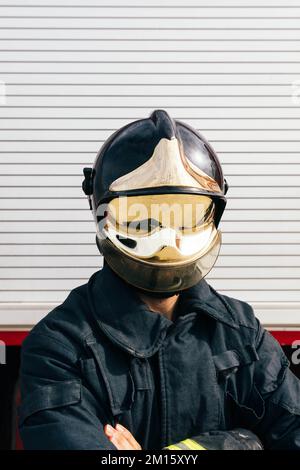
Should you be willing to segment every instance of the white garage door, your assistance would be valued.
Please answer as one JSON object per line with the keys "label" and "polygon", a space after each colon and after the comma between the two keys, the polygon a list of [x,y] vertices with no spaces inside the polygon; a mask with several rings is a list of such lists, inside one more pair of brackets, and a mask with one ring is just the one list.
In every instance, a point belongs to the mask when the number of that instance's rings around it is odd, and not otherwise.
{"label": "white garage door", "polygon": [[208,278],[211,284],[221,292],[250,302],[266,326],[296,326],[300,324],[300,211],[300,1],[266,1],[246,0],[206,1],[60,0],[15,0],[11,2],[0,0],[0,141],[0,325],[2,329],[29,327],[65,299],[71,289],[85,282],[102,264],[95,242],[94,225],[87,201],[81,190],[82,168],[91,165],[100,146],[112,132],[132,120],[146,117],[156,108],[164,108],[174,117],[185,121],[198,129],[206,136],[218,153],[230,186],[228,206],[221,225],[225,238],[220,258]]}

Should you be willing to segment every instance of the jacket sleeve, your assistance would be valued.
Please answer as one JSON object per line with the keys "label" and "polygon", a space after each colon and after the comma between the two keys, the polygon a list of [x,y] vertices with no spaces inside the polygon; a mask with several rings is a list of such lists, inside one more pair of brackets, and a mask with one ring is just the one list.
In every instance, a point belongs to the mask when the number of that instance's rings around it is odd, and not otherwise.
{"label": "jacket sleeve", "polygon": [[176,450],[263,450],[262,444],[256,435],[246,429],[237,428],[227,431],[211,431],[200,434],[163,448],[163,449]]}
{"label": "jacket sleeve", "polygon": [[21,358],[20,383],[21,387],[21,404],[18,410],[19,430],[25,449],[48,449],[52,450],[63,449],[88,449],[97,450],[108,449],[117,450],[104,434],[103,425],[107,422],[105,409],[101,410],[93,395],[85,385],[78,366],[76,353],[53,336],[41,333],[32,332],[24,342],[22,347]]}
{"label": "jacket sleeve", "polygon": [[252,430],[261,440],[265,449],[279,449],[300,450],[300,381],[289,368],[289,363],[280,345],[269,332],[264,329],[257,320],[258,327],[257,334],[257,343],[256,348],[259,359],[255,364],[254,379],[254,384],[252,394],[252,405],[258,419]]}

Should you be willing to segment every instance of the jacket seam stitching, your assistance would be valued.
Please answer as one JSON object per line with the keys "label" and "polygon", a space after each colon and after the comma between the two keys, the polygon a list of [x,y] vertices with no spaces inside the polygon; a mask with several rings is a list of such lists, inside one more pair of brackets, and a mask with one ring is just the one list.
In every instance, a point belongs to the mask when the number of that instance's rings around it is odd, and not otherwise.
{"label": "jacket seam stitching", "polygon": [[49,338],[60,345],[64,349],[72,353],[72,354],[77,360],[78,356],[74,353],[74,350],[73,350],[67,346],[59,340],[53,336],[51,335],[39,332],[31,332],[33,333],[29,336],[33,335],[41,337],[45,337]]}

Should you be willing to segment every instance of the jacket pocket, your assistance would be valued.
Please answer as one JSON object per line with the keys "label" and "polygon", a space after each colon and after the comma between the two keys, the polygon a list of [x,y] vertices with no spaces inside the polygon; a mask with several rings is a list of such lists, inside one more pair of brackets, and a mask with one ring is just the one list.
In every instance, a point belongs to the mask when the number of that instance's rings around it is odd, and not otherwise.
{"label": "jacket pocket", "polygon": [[81,382],[78,378],[73,380],[63,381],[51,384],[38,386],[22,400],[21,404],[18,409],[19,424],[22,425],[28,417],[40,411],[72,405],[81,401]]}
{"label": "jacket pocket", "polygon": [[265,404],[264,400],[256,386],[253,379],[255,364],[259,358],[255,348],[250,344],[239,348],[228,350],[213,356],[219,386],[223,401],[223,425],[227,428],[237,427],[246,423],[249,427],[253,426],[263,417],[265,410]]}
{"label": "jacket pocket", "polygon": [[255,384],[253,384],[251,392],[251,396],[247,402],[243,402],[234,394],[230,391],[226,391],[227,406],[232,411],[230,411],[232,423],[232,427],[242,426],[247,426],[248,430],[254,428],[257,423],[262,419],[265,413],[265,401],[258,390]]}

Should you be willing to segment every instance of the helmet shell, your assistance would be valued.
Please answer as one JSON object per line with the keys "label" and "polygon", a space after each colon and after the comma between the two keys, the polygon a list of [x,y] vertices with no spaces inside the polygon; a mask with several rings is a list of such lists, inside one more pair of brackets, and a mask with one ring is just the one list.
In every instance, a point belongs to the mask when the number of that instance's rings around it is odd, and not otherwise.
{"label": "helmet shell", "polygon": [[[216,153],[204,137],[192,127],[178,120],[173,120],[165,110],[157,109],[148,118],[135,121],[119,129],[108,138],[99,151],[96,157],[89,181],[85,180],[82,185],[85,193],[91,195],[91,206],[94,212],[101,203],[106,202],[118,196],[131,195],[175,193],[200,194],[209,196],[213,198],[216,206],[215,224],[218,225],[226,204],[225,195],[227,191],[227,184],[224,178],[222,168]],[[112,189],[116,181],[133,172],[147,163],[152,158],[155,150],[163,138],[168,141],[177,140],[186,158],[187,168],[198,170],[217,184],[211,186],[201,187],[190,178],[189,184],[167,184],[162,180],[161,184],[152,185],[151,180],[147,186],[133,187],[129,184],[121,189]],[[136,178],[132,180],[138,180],[138,173]]]}

